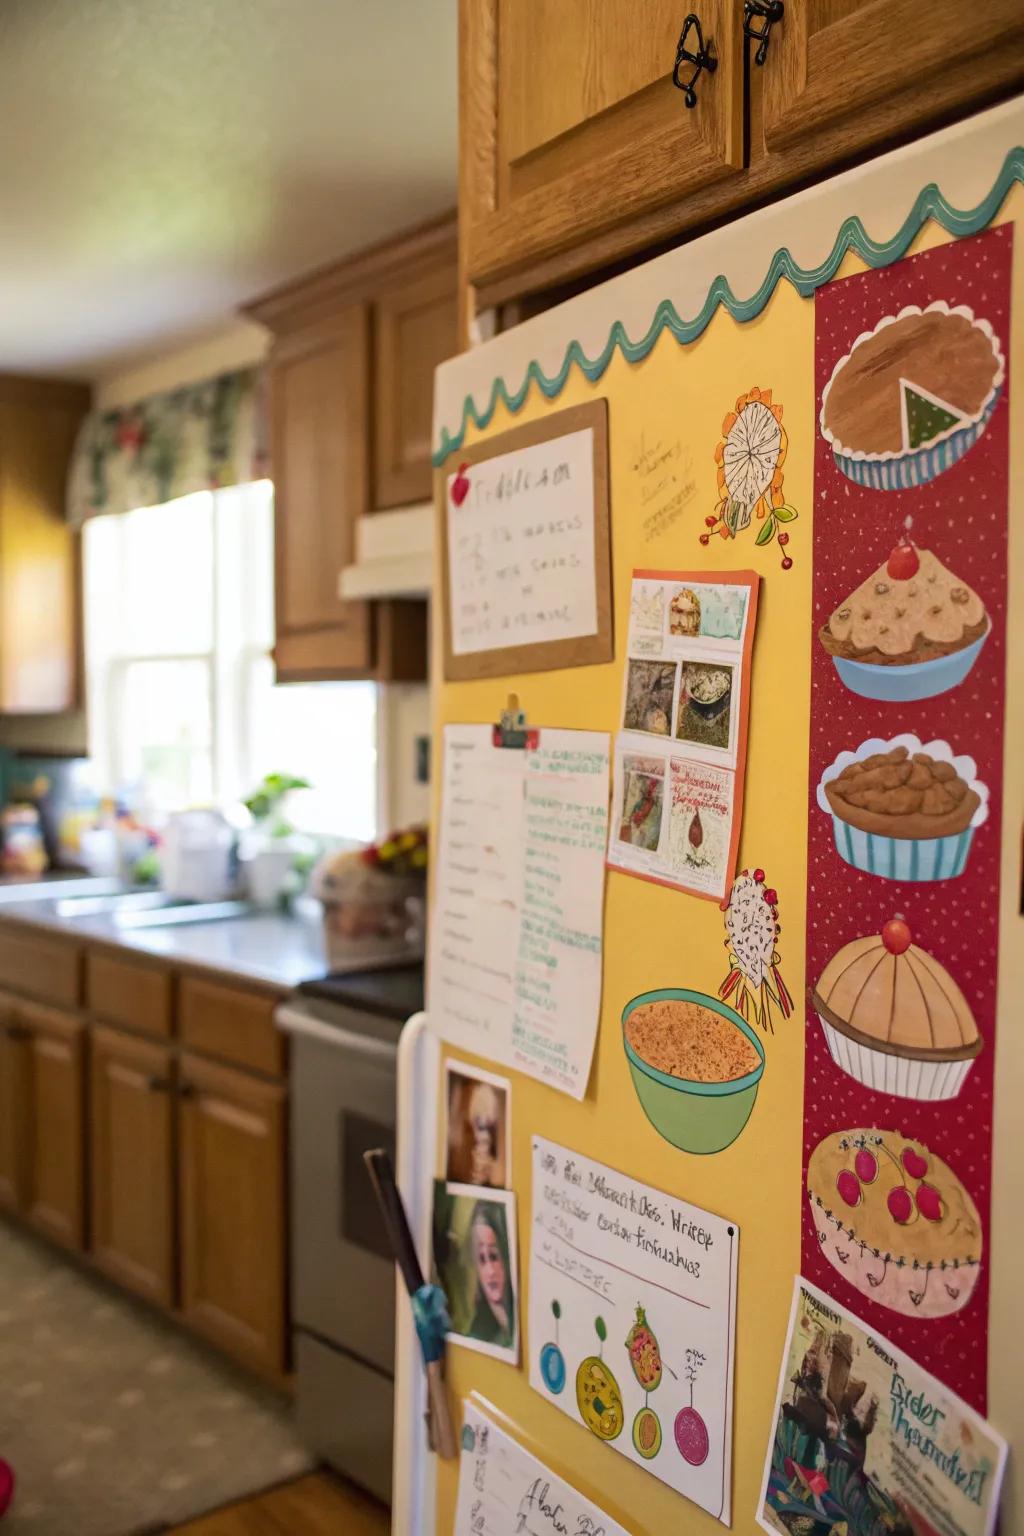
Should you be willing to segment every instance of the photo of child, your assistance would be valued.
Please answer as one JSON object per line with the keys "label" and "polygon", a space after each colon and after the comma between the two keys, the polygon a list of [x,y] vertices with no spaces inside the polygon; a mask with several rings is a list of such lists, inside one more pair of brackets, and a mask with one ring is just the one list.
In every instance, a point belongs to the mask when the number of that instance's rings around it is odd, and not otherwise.
{"label": "photo of child", "polygon": [[437,1180],[434,1186],[433,1227],[433,1251],[436,1280],[445,1293],[452,1325],[449,1340],[518,1364],[518,1308],[515,1233],[515,1196],[510,1191],[493,1190],[481,1198],[479,1188]]}
{"label": "photo of child", "polygon": [[447,1141],[447,1178],[453,1182],[501,1189],[508,1184],[508,1164],[510,1084],[506,1080],[450,1060],[446,1063],[448,1128]]}

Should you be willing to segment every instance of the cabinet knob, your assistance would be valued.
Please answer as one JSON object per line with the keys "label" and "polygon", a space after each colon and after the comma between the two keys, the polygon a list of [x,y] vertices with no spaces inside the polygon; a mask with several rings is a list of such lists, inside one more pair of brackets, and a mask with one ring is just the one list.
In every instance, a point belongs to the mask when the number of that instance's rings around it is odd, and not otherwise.
{"label": "cabinet knob", "polygon": [[178,1094],[180,1098],[187,1099],[194,1098],[197,1091],[195,1085],[186,1081],[182,1081],[178,1087]]}
{"label": "cabinet knob", "polygon": [[[712,75],[718,66],[718,59],[712,55],[713,39],[709,38],[706,45],[700,21],[696,14],[690,13],[685,19],[678,42],[672,78],[673,84],[683,92],[686,108],[693,109],[697,104],[695,86],[702,71]],[[681,76],[683,65],[692,65],[692,71],[686,81]]]}
{"label": "cabinet knob", "polygon": [[154,1075],[149,1078],[147,1082],[147,1087],[150,1092],[165,1092],[169,1091],[171,1084],[170,1079],[164,1076]]}
{"label": "cabinet knob", "polygon": [[767,54],[772,27],[783,20],[784,13],[784,0],[745,0],[744,9],[743,31],[746,38],[759,43],[755,55],[755,63],[760,66],[764,64]]}
{"label": "cabinet knob", "polygon": [[4,1033],[9,1040],[17,1042],[28,1040],[32,1032],[26,1026],[17,1024],[10,1024],[5,1027]]}

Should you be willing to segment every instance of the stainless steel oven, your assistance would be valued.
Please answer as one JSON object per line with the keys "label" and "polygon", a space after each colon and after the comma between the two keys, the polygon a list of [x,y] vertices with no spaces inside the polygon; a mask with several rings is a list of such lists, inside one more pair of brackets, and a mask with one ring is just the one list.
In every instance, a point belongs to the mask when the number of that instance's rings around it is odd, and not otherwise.
{"label": "stainless steel oven", "polygon": [[404,1019],[418,1010],[422,997],[422,972],[398,972],[326,980],[302,989],[277,1010],[277,1023],[291,1035],[292,1316],[297,1415],[300,1432],[309,1448],[382,1499],[390,1500],[393,1402],[395,1274],[382,1223],[361,1156],[365,1149],[382,1145],[395,1152],[397,1047]]}

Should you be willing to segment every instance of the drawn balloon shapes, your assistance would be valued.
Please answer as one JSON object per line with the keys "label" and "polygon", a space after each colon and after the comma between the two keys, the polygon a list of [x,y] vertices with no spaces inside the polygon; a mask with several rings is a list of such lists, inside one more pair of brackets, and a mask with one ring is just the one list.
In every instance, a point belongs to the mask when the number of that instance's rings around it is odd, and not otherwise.
{"label": "drawn balloon shapes", "polygon": [[555,1340],[544,1345],[540,1354],[540,1369],[542,1378],[548,1390],[554,1395],[558,1395],[563,1391],[566,1380],[566,1368],[564,1356],[558,1344],[558,1326],[561,1313],[560,1303],[554,1299],[550,1305],[555,1321]]}
{"label": "drawn balloon shapes", "polygon": [[[576,1391],[577,1403],[584,1425],[599,1438],[605,1441],[614,1441],[622,1431],[624,1424],[624,1411],[621,1393],[616,1377],[600,1354],[584,1357],[578,1368],[576,1378]],[[607,1337],[607,1327],[602,1317],[596,1317],[595,1328],[602,1349]]]}
{"label": "drawn balloon shapes", "polygon": [[705,1421],[693,1404],[694,1389],[706,1357],[698,1350],[691,1348],[686,1351],[686,1365],[685,1374],[690,1386],[690,1403],[677,1413],[674,1423],[674,1438],[678,1452],[688,1464],[695,1467],[702,1465],[709,1455],[710,1439]]}

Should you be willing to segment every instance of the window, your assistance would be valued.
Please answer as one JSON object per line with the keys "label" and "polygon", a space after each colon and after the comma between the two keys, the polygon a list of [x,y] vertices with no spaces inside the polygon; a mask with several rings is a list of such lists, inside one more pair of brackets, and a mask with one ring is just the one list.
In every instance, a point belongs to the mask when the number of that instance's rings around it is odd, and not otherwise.
{"label": "window", "polygon": [[273,638],[273,499],[270,481],[262,481],[88,522],[83,534],[86,655],[90,748],[101,782],[114,790],[137,789],[156,811],[240,800],[267,771],[284,771],[308,778],[313,788],[292,795],[288,815],[302,830],[353,839],[371,839],[377,832],[377,690],[371,682],[274,685],[270,650]]}

